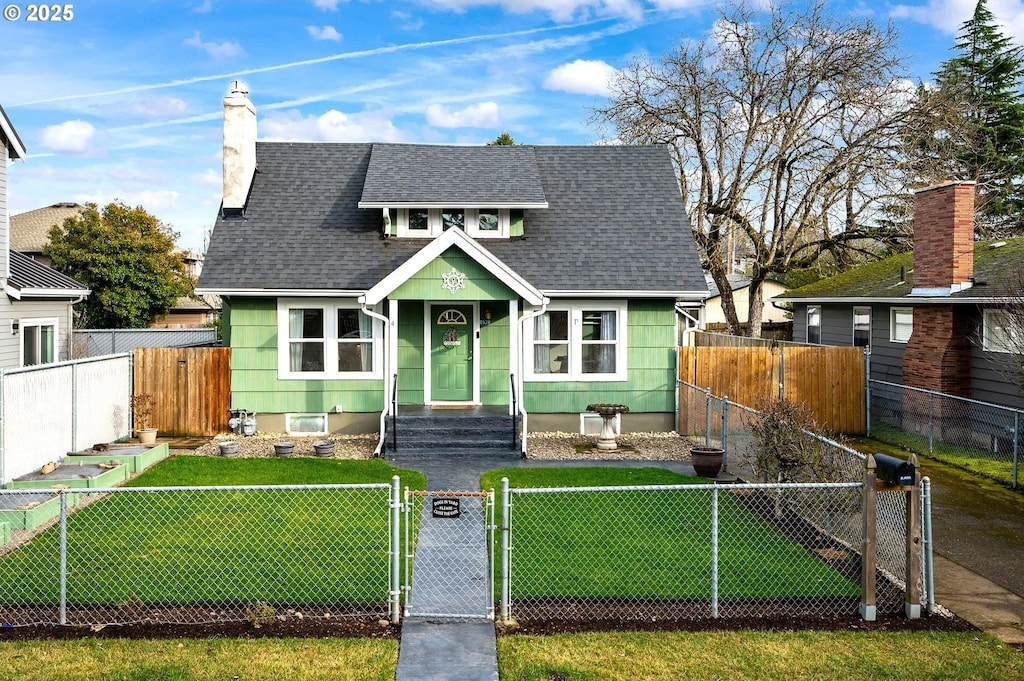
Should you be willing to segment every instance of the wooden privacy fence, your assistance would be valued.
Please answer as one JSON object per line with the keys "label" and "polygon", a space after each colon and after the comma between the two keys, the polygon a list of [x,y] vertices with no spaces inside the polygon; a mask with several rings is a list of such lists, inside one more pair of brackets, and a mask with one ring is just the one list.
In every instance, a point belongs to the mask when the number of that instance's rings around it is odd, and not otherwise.
{"label": "wooden privacy fence", "polygon": [[134,353],[134,394],[151,393],[157,402],[150,426],[157,427],[161,435],[212,435],[226,431],[230,405],[230,348],[135,348]]}
{"label": "wooden privacy fence", "polygon": [[681,347],[679,356],[680,380],[710,390],[713,394],[756,409],[767,396],[782,397],[804,405],[822,428],[849,434],[862,434],[866,432],[866,403],[865,352],[858,347],[796,346],[787,345],[771,347]]}

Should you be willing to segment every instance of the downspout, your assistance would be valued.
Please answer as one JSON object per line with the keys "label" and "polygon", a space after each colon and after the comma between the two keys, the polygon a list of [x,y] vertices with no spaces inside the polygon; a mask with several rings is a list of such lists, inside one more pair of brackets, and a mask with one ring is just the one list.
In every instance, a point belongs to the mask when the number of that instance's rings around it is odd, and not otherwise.
{"label": "downspout", "polygon": [[519,396],[519,409],[522,420],[521,452],[525,454],[527,448],[528,416],[525,407],[525,397],[523,392],[524,376],[525,323],[546,313],[546,309],[551,300],[543,296],[540,309],[522,315],[519,320],[519,347],[516,386]]}
{"label": "downspout", "polygon": [[386,435],[386,418],[390,405],[390,393],[391,385],[389,368],[390,346],[390,318],[372,310],[367,307],[364,294],[358,298],[363,313],[372,318],[381,321],[384,326],[383,378],[384,390],[384,403],[379,422],[379,440],[374,452],[375,457],[379,455],[384,446]]}

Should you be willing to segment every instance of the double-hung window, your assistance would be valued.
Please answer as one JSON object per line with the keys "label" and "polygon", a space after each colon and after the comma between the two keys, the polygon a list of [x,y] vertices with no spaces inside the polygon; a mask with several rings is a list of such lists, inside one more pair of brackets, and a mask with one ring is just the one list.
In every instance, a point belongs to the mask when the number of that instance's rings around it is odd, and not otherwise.
{"label": "double-hung window", "polygon": [[533,380],[594,380],[626,380],[626,321],[627,307],[624,302],[588,302],[552,305],[544,314],[533,319],[532,334],[527,338],[528,354],[528,377]]}
{"label": "double-hung window", "polygon": [[983,349],[990,352],[1011,353],[1019,353],[1024,347],[1024,323],[1018,318],[1005,310],[988,308],[983,311]]}
{"label": "double-hung window", "polygon": [[49,319],[25,319],[19,320],[19,325],[21,337],[21,348],[22,366],[29,366],[52,363],[56,361],[56,345],[58,322],[54,317]]}
{"label": "double-hung window", "polygon": [[892,307],[890,310],[890,341],[900,343],[908,343],[913,331],[913,308],[905,307]]}
{"label": "double-hung window", "polygon": [[865,347],[871,344],[871,307],[853,307],[853,345],[856,347]]}
{"label": "double-hung window", "polygon": [[821,344],[821,306],[808,306],[806,320],[806,342],[809,344]]}
{"label": "double-hung window", "polygon": [[319,299],[293,299],[278,301],[279,359],[279,377],[289,379],[358,378],[379,378],[381,374],[382,351],[380,323],[364,313],[355,301],[334,301]]}

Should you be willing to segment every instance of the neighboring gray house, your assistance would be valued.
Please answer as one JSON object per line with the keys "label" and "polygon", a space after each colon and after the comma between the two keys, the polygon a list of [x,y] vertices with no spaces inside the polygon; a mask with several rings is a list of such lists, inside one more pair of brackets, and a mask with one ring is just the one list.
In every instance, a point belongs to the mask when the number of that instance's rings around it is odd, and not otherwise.
{"label": "neighboring gray house", "polygon": [[43,249],[49,242],[49,232],[55,226],[62,226],[65,219],[79,216],[85,207],[73,202],[63,202],[10,216],[10,245],[12,250],[16,250],[47,266],[52,264],[51,259],[43,254]]}
{"label": "neighboring gray house", "polygon": [[12,368],[52,362],[67,358],[66,349],[72,326],[72,305],[90,293],[84,286],[23,254],[10,248],[7,202],[7,171],[10,162],[25,158],[25,148],[4,110],[0,106],[0,142],[2,146],[4,163],[0,164],[0,286],[3,290],[0,300],[0,368]]}
{"label": "neighboring gray house", "polygon": [[1019,408],[1024,407],[1024,394],[1001,373],[1000,357],[1010,350],[1009,337],[1024,331],[1001,311],[1013,281],[1022,281],[1007,274],[1019,271],[1024,261],[1024,237],[988,242],[974,242],[974,182],[957,182],[921,189],[915,196],[914,252],[893,256],[788,292],[779,297],[794,304],[794,340],[829,345],[871,345],[871,378]]}
{"label": "neighboring gray house", "polygon": [[357,143],[256,143],[255,108],[238,86],[225,100],[224,200],[214,228],[197,293],[222,295],[225,344],[232,348],[232,406],[258,411],[261,430],[294,431],[312,424],[320,431],[375,432],[392,399],[407,407],[487,407],[499,413],[528,412],[531,430],[578,430],[589,403],[620,403],[631,409],[622,419],[623,430],[673,430],[676,406],[676,305],[699,307],[708,294],[669,153],[663,146],[460,146]]}

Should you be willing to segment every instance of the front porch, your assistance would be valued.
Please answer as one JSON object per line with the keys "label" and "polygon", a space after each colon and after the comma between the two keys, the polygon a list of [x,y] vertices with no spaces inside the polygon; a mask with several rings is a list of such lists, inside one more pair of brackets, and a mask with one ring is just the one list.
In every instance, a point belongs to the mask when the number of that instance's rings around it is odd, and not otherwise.
{"label": "front porch", "polygon": [[457,450],[517,450],[520,444],[519,421],[517,414],[510,415],[505,407],[491,405],[456,407],[458,408],[420,405],[398,405],[397,414],[388,417],[386,424],[386,447],[389,452],[419,451],[446,452]]}

